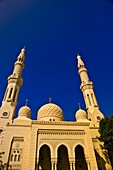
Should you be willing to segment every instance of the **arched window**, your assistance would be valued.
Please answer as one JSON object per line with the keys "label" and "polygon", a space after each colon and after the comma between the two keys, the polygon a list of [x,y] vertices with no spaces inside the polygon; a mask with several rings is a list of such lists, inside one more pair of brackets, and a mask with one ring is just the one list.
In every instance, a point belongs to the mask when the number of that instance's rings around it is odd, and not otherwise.
{"label": "arched window", "polygon": [[20,157],[22,156],[18,155],[18,161],[20,161]]}
{"label": "arched window", "polygon": [[17,155],[14,156],[14,161],[17,161]]}
{"label": "arched window", "polygon": [[51,170],[51,155],[49,146],[45,145],[44,145],[40,148],[39,153],[39,160],[38,167],[40,167],[45,170],[45,169],[50,170]]}
{"label": "arched window", "polygon": [[93,104],[95,104],[94,99],[94,97],[92,93],[91,95],[91,99],[92,97]]}
{"label": "arched window", "polygon": [[89,94],[87,94],[87,98],[88,98],[89,105],[91,105],[91,103],[90,99]]}
{"label": "arched window", "polygon": [[0,146],[2,143],[2,139],[4,130],[1,128],[0,129]]}
{"label": "arched window", "polygon": [[12,154],[10,160],[13,161],[13,156]]}
{"label": "arched window", "polygon": [[76,161],[75,168],[77,170],[88,170],[87,164],[85,159],[84,150],[82,146],[81,145],[77,145],[75,149],[75,163]]}
{"label": "arched window", "polygon": [[13,100],[14,103],[15,101],[17,92],[17,88],[14,93]]}
{"label": "arched window", "polygon": [[13,88],[10,89],[9,97],[10,99],[12,94]]}
{"label": "arched window", "polygon": [[57,169],[60,170],[70,170],[69,160],[68,155],[67,147],[64,145],[60,145],[58,149],[57,155],[58,153],[57,160]]}

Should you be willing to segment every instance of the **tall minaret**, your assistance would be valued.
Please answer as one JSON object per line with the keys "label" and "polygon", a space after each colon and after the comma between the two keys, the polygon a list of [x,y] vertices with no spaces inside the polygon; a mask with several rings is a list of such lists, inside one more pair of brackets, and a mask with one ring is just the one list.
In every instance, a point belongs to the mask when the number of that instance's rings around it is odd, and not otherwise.
{"label": "tall minaret", "polygon": [[0,118],[11,120],[13,120],[14,115],[17,104],[18,95],[20,90],[21,85],[23,84],[22,73],[24,67],[25,53],[25,49],[24,47],[21,51],[21,52],[17,58],[17,60],[14,65],[14,69],[12,74],[8,77],[8,83],[4,97],[3,102],[2,100],[2,105],[0,109]]}
{"label": "tall minaret", "polygon": [[102,113],[100,112],[96,97],[94,92],[94,88],[93,84],[89,79],[87,69],[86,69],[83,61],[82,60],[80,55],[77,56],[78,62],[78,72],[80,76],[81,82],[80,88],[83,93],[83,96],[85,101],[86,107],[88,114],[88,119],[92,121],[95,126],[97,125],[98,127],[98,122],[104,117]]}

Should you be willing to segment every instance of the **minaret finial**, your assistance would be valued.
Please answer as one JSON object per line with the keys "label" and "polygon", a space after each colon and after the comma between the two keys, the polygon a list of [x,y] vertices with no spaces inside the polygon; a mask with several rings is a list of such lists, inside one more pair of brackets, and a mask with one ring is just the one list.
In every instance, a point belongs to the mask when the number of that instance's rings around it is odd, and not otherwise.
{"label": "minaret finial", "polygon": [[28,99],[26,99],[26,104],[24,105],[28,106]]}
{"label": "minaret finial", "polygon": [[24,52],[25,54],[26,47],[24,46],[21,50],[21,52]]}
{"label": "minaret finial", "polygon": [[52,99],[53,98],[49,97],[49,103],[52,103]]}
{"label": "minaret finial", "polygon": [[77,53],[78,64],[78,68],[84,67],[84,62],[82,60],[80,55],[78,54]]}
{"label": "minaret finial", "polygon": [[25,45],[21,50],[20,54],[18,56],[17,60],[18,60],[22,62],[25,60]]}
{"label": "minaret finial", "polygon": [[17,58],[17,62],[16,60],[14,67],[13,74],[17,75],[21,77],[24,66],[25,54],[25,48],[26,47],[22,48],[20,53]]}

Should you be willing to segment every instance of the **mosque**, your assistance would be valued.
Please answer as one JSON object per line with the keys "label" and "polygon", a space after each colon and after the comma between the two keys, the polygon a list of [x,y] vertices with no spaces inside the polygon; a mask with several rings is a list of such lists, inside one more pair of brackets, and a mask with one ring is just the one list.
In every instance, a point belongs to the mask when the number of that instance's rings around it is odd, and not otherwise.
{"label": "mosque", "polygon": [[25,48],[23,48],[18,56],[16,61],[14,65],[14,69],[12,73],[8,78],[8,83],[4,97],[0,109],[0,168],[5,170],[112,170],[108,157],[104,153],[101,149],[100,144],[97,138],[98,134],[99,122],[104,116],[101,112],[98,105],[94,91],[94,87],[88,76],[88,72],[80,56],[77,56],[78,62],[78,73],[80,77],[81,81],[80,88],[83,94],[87,112],[79,108],[75,115],[77,121],[64,121],[64,114],[61,108],[57,105],[53,103],[48,103],[42,106],[38,111],[37,116],[37,120],[31,120],[31,109],[26,105],[20,108],[18,112],[18,117],[14,118],[19,92],[21,87],[23,83],[22,74],[24,68],[25,52]]}

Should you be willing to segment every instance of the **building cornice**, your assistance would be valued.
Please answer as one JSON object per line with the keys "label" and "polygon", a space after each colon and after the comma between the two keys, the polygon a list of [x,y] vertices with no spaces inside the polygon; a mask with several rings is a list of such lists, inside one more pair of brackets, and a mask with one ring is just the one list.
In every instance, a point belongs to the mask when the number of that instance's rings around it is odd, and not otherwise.
{"label": "building cornice", "polygon": [[26,120],[22,120],[17,123],[17,122],[10,123],[5,126],[20,126],[25,127],[23,126],[28,127],[29,127],[33,125],[59,125],[68,126],[66,125],[71,126],[89,126],[90,124],[90,122],[72,122],[68,121],[70,122],[66,121],[57,121],[59,122],[55,121],[51,122],[53,121],[49,122],[51,121],[44,121],[32,120],[29,122],[26,121],[28,120],[24,121]]}
{"label": "building cornice", "polygon": [[72,125],[77,126],[89,126],[90,124],[90,122],[73,122],[63,121],[55,122],[57,121],[52,122],[48,121],[42,121],[34,120],[33,119],[32,124],[39,124],[43,125],[41,124],[46,125],[67,125],[74,126]]}

